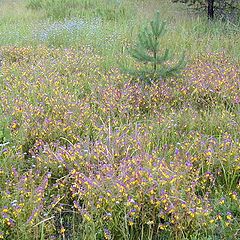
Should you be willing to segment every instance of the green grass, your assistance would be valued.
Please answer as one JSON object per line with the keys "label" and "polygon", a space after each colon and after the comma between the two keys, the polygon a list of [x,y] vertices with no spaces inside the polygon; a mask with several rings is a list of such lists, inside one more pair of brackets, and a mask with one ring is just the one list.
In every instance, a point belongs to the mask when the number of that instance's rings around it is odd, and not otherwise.
{"label": "green grass", "polygon": [[[239,28],[229,23],[223,23],[219,22],[213,23],[208,23],[205,17],[197,17],[192,14],[188,17],[189,14],[187,9],[181,9],[183,6],[164,1],[132,1],[120,1],[120,7],[116,4],[119,1],[105,0],[94,2],[85,0],[83,1],[78,1],[74,10],[67,18],[75,18],[90,22],[97,18],[101,22],[101,26],[93,33],[91,33],[92,29],[87,27],[84,31],[80,30],[76,30],[73,37],[68,31],[59,30],[57,36],[50,36],[43,42],[33,36],[35,31],[42,31],[43,26],[46,28],[56,21],[63,21],[64,17],[57,19],[51,17],[52,13],[46,20],[47,15],[42,9],[34,10],[26,8],[28,1],[19,1],[15,2],[9,1],[4,1],[1,10],[2,11],[0,24],[1,34],[0,45],[16,45],[23,46],[44,44],[55,47],[73,47],[77,48],[83,45],[90,44],[106,58],[107,65],[115,64],[124,59],[128,65],[131,61],[128,57],[127,48],[130,44],[134,43],[140,27],[146,22],[148,18],[151,18],[156,10],[160,10],[163,20],[167,20],[167,24],[168,33],[162,41],[163,48],[170,45],[177,54],[186,51],[189,58],[207,51],[225,51],[234,58],[239,59],[240,46],[239,39]],[[58,6],[58,1],[52,1],[55,8],[60,12],[67,9],[63,3]],[[121,12],[116,12],[117,8],[125,8],[124,14]],[[105,11],[115,15],[107,19]],[[46,6],[47,9],[51,9],[51,1]],[[17,12],[13,9],[17,9]]]}

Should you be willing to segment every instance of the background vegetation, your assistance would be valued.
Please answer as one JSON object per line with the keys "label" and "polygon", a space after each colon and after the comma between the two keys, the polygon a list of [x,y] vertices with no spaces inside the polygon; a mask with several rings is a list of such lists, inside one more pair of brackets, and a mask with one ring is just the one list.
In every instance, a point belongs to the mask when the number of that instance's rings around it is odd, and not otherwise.
{"label": "background vegetation", "polygon": [[[218,21],[208,22],[206,16],[197,15],[182,4],[166,0],[98,0],[27,0],[12,1],[0,0],[0,49],[1,55],[0,84],[1,88],[0,105],[1,116],[0,123],[0,239],[86,239],[143,240],[166,239],[239,239],[240,199],[240,67],[240,38],[239,23]],[[139,31],[151,20],[158,9],[162,20],[167,22],[167,31],[161,40],[161,49],[171,48],[177,59],[185,51],[187,62],[185,69],[177,76],[147,84],[122,72],[120,68],[129,67],[139,69],[140,65],[129,55],[129,50],[136,42]]]}

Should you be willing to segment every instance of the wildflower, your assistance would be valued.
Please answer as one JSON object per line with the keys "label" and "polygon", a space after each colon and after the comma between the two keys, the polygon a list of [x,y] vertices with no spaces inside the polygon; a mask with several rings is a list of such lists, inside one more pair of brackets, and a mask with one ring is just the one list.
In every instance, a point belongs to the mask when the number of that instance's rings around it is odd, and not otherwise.
{"label": "wildflower", "polygon": [[85,220],[89,222],[90,220],[91,222],[91,218],[88,214],[84,214],[83,217]]}
{"label": "wildflower", "polygon": [[64,234],[66,230],[63,226],[62,226],[60,230],[61,235],[65,235]]}
{"label": "wildflower", "polygon": [[216,220],[212,219],[208,222],[210,222],[210,224],[214,223],[215,221]]}
{"label": "wildflower", "polygon": [[161,230],[165,230],[167,228],[165,224],[159,224],[158,228]]}
{"label": "wildflower", "polygon": [[153,225],[154,223],[154,221],[149,221],[148,220],[147,225]]}
{"label": "wildflower", "polygon": [[219,214],[216,216],[216,220],[220,220],[218,221],[222,220],[222,218],[221,214]]}
{"label": "wildflower", "polygon": [[237,193],[236,192],[232,192],[228,194],[230,195],[232,199],[236,201],[237,199]]}
{"label": "wildflower", "polygon": [[225,221],[225,226],[228,227],[230,226],[230,222],[228,220],[226,223]]}
{"label": "wildflower", "polygon": [[128,222],[129,226],[133,226],[134,224],[133,220],[129,220]]}
{"label": "wildflower", "polygon": [[222,205],[225,203],[225,198],[221,198],[219,204]]}
{"label": "wildflower", "polygon": [[3,213],[7,213],[9,211],[7,206],[4,206],[2,211]]}
{"label": "wildflower", "polygon": [[104,239],[108,240],[112,239],[110,230],[106,228],[104,228]]}
{"label": "wildflower", "polygon": [[233,221],[233,217],[231,213],[229,212],[227,212],[227,220],[231,221],[232,219]]}

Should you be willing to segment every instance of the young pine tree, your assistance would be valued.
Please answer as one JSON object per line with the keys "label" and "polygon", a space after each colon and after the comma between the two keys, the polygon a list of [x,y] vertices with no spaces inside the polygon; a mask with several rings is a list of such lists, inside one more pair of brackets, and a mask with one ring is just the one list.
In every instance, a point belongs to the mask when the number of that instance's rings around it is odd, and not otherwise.
{"label": "young pine tree", "polygon": [[138,42],[134,48],[130,49],[130,53],[132,57],[139,62],[143,64],[144,67],[140,70],[134,70],[129,72],[143,79],[148,82],[154,81],[162,77],[166,77],[178,73],[185,65],[185,60],[184,53],[180,60],[174,65],[170,65],[170,61],[172,61],[173,57],[168,48],[161,52],[160,38],[164,35],[166,23],[160,20],[160,14],[158,11],[155,15],[154,19],[150,22],[150,26],[144,28],[138,35]]}

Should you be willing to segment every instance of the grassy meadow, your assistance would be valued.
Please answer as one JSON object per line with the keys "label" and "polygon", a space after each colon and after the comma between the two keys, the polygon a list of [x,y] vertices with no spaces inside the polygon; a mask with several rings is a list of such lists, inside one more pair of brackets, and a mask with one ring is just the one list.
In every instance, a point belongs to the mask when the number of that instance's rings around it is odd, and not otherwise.
{"label": "grassy meadow", "polygon": [[[198,240],[240,240],[240,24],[220,21],[208,22],[205,16],[198,15],[181,4],[175,4],[167,0],[0,0],[0,89],[0,239],[17,240]],[[135,44],[138,33],[152,18],[156,10],[160,11],[162,19],[167,22],[167,31],[160,43],[163,48],[170,47],[177,58],[185,51],[187,65],[180,74],[148,84],[122,71],[122,67],[140,68],[139,64],[129,55],[129,48]]]}

